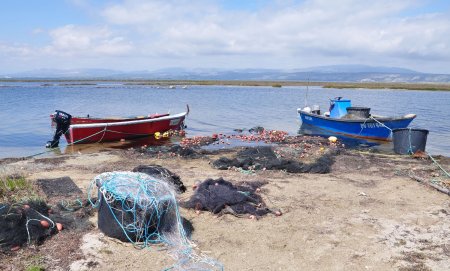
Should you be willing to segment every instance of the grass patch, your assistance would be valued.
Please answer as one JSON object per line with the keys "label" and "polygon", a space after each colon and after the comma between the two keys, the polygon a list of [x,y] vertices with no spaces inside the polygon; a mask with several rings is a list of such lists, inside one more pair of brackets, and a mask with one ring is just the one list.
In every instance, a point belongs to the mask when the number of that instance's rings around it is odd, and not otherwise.
{"label": "grass patch", "polygon": [[31,182],[26,179],[25,177],[16,175],[11,175],[13,176],[0,177],[0,202],[16,202],[32,200],[39,200],[41,199],[38,195],[33,186]]}
{"label": "grass patch", "polygon": [[12,192],[29,188],[30,185],[24,177],[18,176],[14,176],[10,177],[5,178],[7,179],[2,180],[0,187],[0,191],[8,191]]}
{"label": "grass patch", "polygon": [[45,268],[41,266],[37,265],[30,265],[32,266],[28,266],[26,269],[26,271],[45,271]]}
{"label": "grass patch", "polygon": [[42,255],[38,253],[39,254],[31,254],[27,255],[25,259],[22,259],[22,263],[23,265],[21,268],[21,270],[30,271],[44,271],[46,270],[45,259]]}

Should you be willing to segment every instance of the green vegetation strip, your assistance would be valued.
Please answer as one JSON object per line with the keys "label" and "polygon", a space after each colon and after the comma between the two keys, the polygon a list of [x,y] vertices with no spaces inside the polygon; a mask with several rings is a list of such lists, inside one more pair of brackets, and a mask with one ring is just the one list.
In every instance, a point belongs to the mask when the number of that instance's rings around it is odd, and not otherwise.
{"label": "green vegetation strip", "polygon": [[328,88],[336,88],[340,89],[353,88],[379,89],[395,89],[414,90],[437,91],[450,91],[450,84],[436,83],[324,83],[321,87]]}
{"label": "green vegetation strip", "polygon": [[0,79],[0,82],[41,82],[45,85],[57,84],[62,86],[75,85],[94,85],[99,82],[118,82],[123,83],[126,85],[155,85],[159,86],[180,85],[221,85],[244,86],[260,86],[277,87],[277,88],[285,86],[320,86],[326,88],[349,89],[361,88],[364,89],[387,89],[435,91],[450,91],[450,83],[396,83],[368,82],[318,82],[296,81],[278,81],[248,80],[168,80],[164,79],[160,80],[146,80],[142,79],[124,80],[118,80],[99,78],[95,78],[93,79]]}
{"label": "green vegetation strip", "polygon": [[14,176],[12,177],[0,177],[0,202],[18,202],[35,199],[40,199],[34,188],[31,182],[20,176]]}

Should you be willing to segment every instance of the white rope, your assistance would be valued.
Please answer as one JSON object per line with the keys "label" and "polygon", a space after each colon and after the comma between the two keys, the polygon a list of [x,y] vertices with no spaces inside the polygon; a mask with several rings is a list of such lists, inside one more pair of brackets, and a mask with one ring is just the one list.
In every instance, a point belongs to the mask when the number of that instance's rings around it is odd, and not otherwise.
{"label": "white rope", "polygon": [[369,118],[373,120],[386,128],[392,132],[392,129],[387,126],[376,119],[372,116],[369,116]]}
{"label": "white rope", "polygon": [[105,131],[103,130],[102,130],[98,132],[86,137],[81,139],[68,144],[68,146],[81,142],[96,135],[101,133]]}
{"label": "white rope", "polygon": [[97,141],[97,143],[101,142],[101,141],[104,137],[106,133],[108,125],[106,122],[105,128],[103,130],[103,134],[101,138]]}
{"label": "white rope", "polygon": [[367,117],[364,122],[361,126],[361,129],[359,133],[357,134],[359,135],[361,134],[365,126],[366,122],[370,119],[371,119],[381,125],[386,128],[392,133],[392,129],[387,126],[373,117],[373,116],[370,115],[368,119]]}

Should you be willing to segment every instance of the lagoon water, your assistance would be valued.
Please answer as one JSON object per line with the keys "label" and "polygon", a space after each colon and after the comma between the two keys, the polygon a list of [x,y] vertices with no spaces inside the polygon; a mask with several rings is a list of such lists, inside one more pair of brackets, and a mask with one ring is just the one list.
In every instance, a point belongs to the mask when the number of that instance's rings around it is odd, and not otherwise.
{"label": "lagoon water", "polygon": [[[77,116],[83,116],[88,114],[93,117],[120,116],[131,116],[170,112],[177,113],[184,111],[188,103],[191,111],[186,121],[188,136],[207,135],[214,133],[232,133],[234,129],[248,129],[258,125],[267,129],[284,130],[293,135],[298,133],[301,124],[296,109],[304,106],[307,99],[309,105],[318,104],[323,112],[327,110],[330,98],[341,96],[352,100],[353,106],[361,106],[370,107],[372,114],[390,116],[411,113],[417,114],[417,118],[413,121],[410,127],[426,129],[430,131],[426,149],[429,153],[450,156],[450,116],[448,109],[450,102],[450,92],[413,91],[403,90],[335,89],[326,89],[319,87],[292,87],[275,88],[271,87],[211,86],[189,86],[185,89],[178,86],[174,89],[144,85],[127,85],[120,83],[107,83],[101,82],[89,84],[26,82],[0,82],[0,158],[11,157],[22,157],[46,151],[44,144],[52,138],[53,132],[49,116],[56,108]],[[62,137],[60,146],[64,149],[65,141]]]}

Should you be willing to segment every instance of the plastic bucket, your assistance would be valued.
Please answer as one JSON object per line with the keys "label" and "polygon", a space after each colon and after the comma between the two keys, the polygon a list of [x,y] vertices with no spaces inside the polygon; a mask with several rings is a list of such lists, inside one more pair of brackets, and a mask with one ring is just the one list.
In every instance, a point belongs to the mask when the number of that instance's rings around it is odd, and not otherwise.
{"label": "plastic bucket", "polygon": [[392,131],[393,135],[394,152],[398,154],[412,154],[418,151],[425,151],[427,136],[430,131],[423,129],[399,128],[401,129],[395,129]]}
{"label": "plastic bucket", "polygon": [[352,115],[356,117],[363,118],[369,118],[370,114],[370,108],[364,107],[347,107],[347,113]]}

